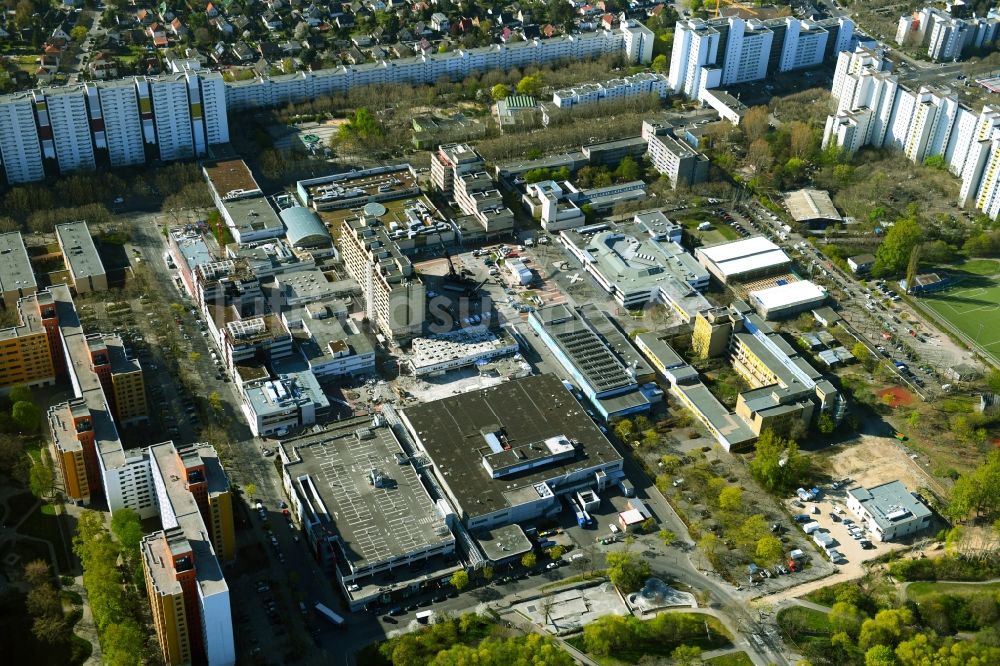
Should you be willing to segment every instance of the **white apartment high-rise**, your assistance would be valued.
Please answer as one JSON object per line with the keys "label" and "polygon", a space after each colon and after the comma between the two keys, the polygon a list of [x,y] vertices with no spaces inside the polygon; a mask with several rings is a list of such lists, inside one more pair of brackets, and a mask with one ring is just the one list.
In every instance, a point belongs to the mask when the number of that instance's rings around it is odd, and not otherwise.
{"label": "white apartment high-rise", "polygon": [[[81,170],[93,170],[95,166],[94,149],[91,129],[83,85],[49,89],[43,97],[36,93],[36,108],[41,126],[43,104],[47,112],[48,121],[51,127],[51,141],[54,151],[54,156],[61,172],[69,172]],[[49,143],[43,135],[43,148]],[[46,158],[50,156],[46,151]]]}
{"label": "white apartment high-rise", "polygon": [[942,156],[950,173],[962,178],[958,204],[965,206],[972,204],[994,219],[1000,214],[1000,111],[988,105],[978,114],[960,104],[956,95],[947,90],[925,86],[916,91],[900,86],[896,77],[887,71],[878,71],[883,64],[872,52],[859,48],[854,54],[840,56],[832,92],[838,102],[838,111],[827,119],[822,146],[836,145],[851,153],[866,145],[898,148],[913,162],[920,163],[931,157]]}
{"label": "white apartment high-rise", "polygon": [[849,18],[833,18],[816,21],[804,21],[792,17],[764,20],[727,17],[707,20],[695,19],[676,22],[669,78],[671,90],[700,100],[702,90],[763,79],[771,73],[815,66],[834,58],[837,53],[850,48],[854,38],[854,24]]}
{"label": "white apartment high-rise", "polygon": [[954,6],[943,9],[927,6],[912,14],[900,17],[895,37],[896,44],[903,45],[916,44],[926,48],[928,56],[933,60],[940,62],[959,60],[971,49],[980,49],[997,39],[1000,22],[995,9],[991,9],[987,17],[968,17],[967,12],[956,12]]}
{"label": "white apartment high-rise", "polygon": [[229,142],[229,130],[226,100],[226,86],[221,76],[199,77],[189,72],[189,77],[200,82],[201,105],[205,124],[208,145],[217,145]]}
{"label": "white apartment high-rise", "polygon": [[704,79],[708,76],[707,70],[714,68],[719,56],[720,31],[700,18],[687,21],[679,21],[675,26],[669,77],[669,86],[673,91],[691,98],[699,98],[702,87],[716,87],[705,85]]}
{"label": "white apartment high-rise", "polygon": [[785,71],[818,65],[823,62],[829,35],[828,31],[820,28],[810,21],[799,21],[788,17],[786,21],[786,30],[780,58],[779,71]]}
{"label": "white apartment high-rise", "polygon": [[105,138],[106,148],[111,165],[115,167],[143,164],[146,160],[146,154],[139,111],[135,82],[130,79],[104,83],[99,86],[92,86],[97,93],[97,102],[102,118],[102,133]]}
{"label": "white apartment high-rise", "polygon": [[0,97],[0,159],[9,184],[35,181],[44,179],[44,170],[34,107],[30,93],[18,93]]}
{"label": "white apartment high-rise", "polygon": [[730,17],[728,35],[722,69],[721,85],[725,86],[757,80],[765,78],[774,36],[773,32],[761,21],[753,19],[748,21],[735,17]]}
{"label": "white apartment high-rise", "polygon": [[[139,164],[153,157],[168,160],[204,155],[210,145],[229,142],[228,113],[305,101],[322,96],[341,94],[361,85],[405,83],[431,83],[443,76],[459,79],[479,71],[539,65],[556,60],[576,60],[623,52],[630,61],[646,65],[652,60],[653,33],[639,22],[624,20],[618,28],[468,49],[459,49],[445,54],[424,53],[408,58],[225,83],[219,73],[187,69],[160,77],[139,77],[107,82],[101,81],[63,89],[41,89],[35,92],[0,96],[0,164],[10,184],[45,179],[45,167],[68,169],[90,168],[105,161],[116,167]],[[61,101],[56,118],[48,107],[47,96],[60,96]]]}
{"label": "white apartment high-rise", "polygon": [[182,74],[165,77],[148,79],[152,103],[153,119],[156,135],[156,141],[161,159],[167,161],[194,157],[196,153],[186,77]]}

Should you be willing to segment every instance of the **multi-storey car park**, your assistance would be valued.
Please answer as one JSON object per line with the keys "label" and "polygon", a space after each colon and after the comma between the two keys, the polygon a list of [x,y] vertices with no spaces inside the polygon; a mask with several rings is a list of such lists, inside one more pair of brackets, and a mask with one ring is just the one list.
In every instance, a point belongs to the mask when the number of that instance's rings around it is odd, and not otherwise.
{"label": "multi-storey car park", "polygon": [[456,540],[449,525],[455,517],[445,501],[433,499],[421,479],[415,462],[410,459],[390,427],[364,419],[354,419],[333,425],[322,432],[284,441],[279,448],[283,466],[282,479],[293,512],[302,527],[310,552],[338,580],[351,608],[356,610],[371,602],[385,602],[407,594],[415,584],[418,588],[451,575],[459,566],[455,556]]}

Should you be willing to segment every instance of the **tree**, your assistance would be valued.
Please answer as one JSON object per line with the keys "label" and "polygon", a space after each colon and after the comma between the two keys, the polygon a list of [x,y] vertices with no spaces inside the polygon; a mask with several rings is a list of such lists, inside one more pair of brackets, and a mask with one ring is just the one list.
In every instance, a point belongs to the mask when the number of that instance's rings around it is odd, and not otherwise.
{"label": "tree", "polygon": [[19,402],[33,402],[33,396],[30,389],[24,385],[14,385],[8,394],[8,398],[13,405]]}
{"label": "tree", "polygon": [[257,488],[255,484],[249,481],[244,487],[247,496],[249,496],[252,500],[255,495]]}
{"label": "tree", "polygon": [[664,544],[668,546],[672,544],[677,541],[678,536],[674,532],[669,530],[663,529],[658,532],[657,535]]}
{"label": "tree", "polygon": [[681,460],[676,456],[667,454],[661,457],[660,464],[665,473],[672,474],[680,468]]}
{"label": "tree", "polygon": [[382,136],[382,131],[375,117],[367,107],[361,107],[356,110],[352,119],[338,127],[338,138],[345,140],[366,140],[378,138]]}
{"label": "tree", "polygon": [[101,645],[104,663],[110,666],[125,666],[136,663],[138,655],[143,654],[143,649],[147,635],[144,628],[139,625],[135,620],[126,619],[119,623],[112,623],[106,627],[101,637]]}
{"label": "tree", "polygon": [[70,34],[71,41],[78,43],[83,42],[87,37],[88,32],[87,28],[81,25],[78,25],[71,29]]}
{"label": "tree", "polygon": [[29,0],[19,0],[16,5],[15,10],[15,26],[19,29],[24,29],[30,27],[35,10],[34,4]]}
{"label": "tree", "polygon": [[495,573],[493,567],[489,566],[484,566],[481,571],[484,580],[489,581],[493,579]]}
{"label": "tree", "polygon": [[615,424],[614,429],[615,435],[623,442],[628,442],[631,438],[633,430],[633,425],[631,421],[627,419],[622,419]]}
{"label": "tree", "polygon": [[799,453],[797,444],[793,441],[784,439],[769,429],[762,432],[757,442],[755,456],[750,465],[751,474],[770,492],[781,492],[798,486],[809,471],[809,461]]}
{"label": "tree", "polygon": [[764,137],[770,127],[769,122],[769,109],[765,106],[755,106],[750,108],[744,116],[741,122],[741,126],[749,144]]}
{"label": "tree", "polygon": [[856,637],[860,630],[862,624],[866,618],[865,614],[854,605],[850,603],[842,601],[834,603],[828,615],[828,621],[835,632],[844,632],[852,637]]}
{"label": "tree", "polygon": [[904,270],[914,247],[919,243],[922,236],[922,230],[916,218],[912,216],[899,218],[886,234],[884,239],[876,251],[876,259],[873,269],[873,275],[880,277],[898,274]]}
{"label": "tree", "polygon": [[817,420],[817,428],[820,433],[826,435],[832,434],[835,428],[835,423],[831,415],[827,411],[820,414]]}
{"label": "tree", "polygon": [[769,534],[759,539],[756,545],[755,553],[758,564],[765,566],[773,565],[779,563],[783,558],[783,546],[779,538]]}
{"label": "tree", "polygon": [[464,570],[460,570],[451,575],[450,583],[457,591],[461,591],[469,585],[469,576],[468,572]]}
{"label": "tree", "polygon": [[886,645],[894,647],[904,640],[908,639],[913,633],[913,616],[911,611],[905,607],[900,609],[890,609],[879,611],[875,617],[864,621],[859,632],[858,644],[861,649],[867,650],[877,645]]}
{"label": "tree", "polygon": [[657,525],[656,521],[653,517],[649,517],[644,520],[640,525],[640,530],[644,533],[650,534],[656,529]]}
{"label": "tree", "polygon": [[[973,471],[959,476],[952,488],[950,501],[945,511],[949,517],[956,521],[965,520],[971,512],[979,516],[994,517],[1000,510],[1000,451],[992,450],[987,456],[985,461]],[[952,430],[957,429],[953,421]]]}
{"label": "tree", "polygon": [[984,232],[971,237],[963,244],[963,249],[969,256],[976,257],[994,257],[1000,255],[1000,231],[995,231],[991,232]]}
{"label": "tree", "polygon": [[530,569],[535,567],[537,563],[537,559],[536,555],[532,552],[527,552],[521,559],[521,564],[526,568]]}
{"label": "tree", "polygon": [[921,245],[918,243],[913,246],[910,253],[907,265],[906,276],[906,284],[908,290],[912,290],[915,284],[915,278],[918,273],[921,255]]}
{"label": "tree", "polygon": [[766,172],[773,165],[774,160],[770,145],[765,139],[761,138],[753,141],[749,146],[747,153],[747,162],[758,173]]}
{"label": "tree", "polygon": [[502,83],[498,83],[491,88],[491,97],[495,103],[502,100],[510,96],[511,92],[510,86]]}
{"label": "tree", "polygon": [[643,447],[652,448],[659,444],[660,440],[660,434],[654,429],[648,429],[644,431],[643,430],[641,443]]}
{"label": "tree", "polygon": [[21,433],[33,433],[37,431],[41,422],[41,413],[38,407],[34,403],[26,401],[21,401],[14,404],[11,415],[14,423]]}
{"label": "tree", "polygon": [[188,358],[189,362],[193,365],[198,363],[201,358],[201,354],[196,351],[192,351],[188,353]]}
{"label": "tree", "polygon": [[517,83],[516,88],[517,93],[521,95],[526,95],[536,97],[540,94],[543,85],[541,76],[540,74],[526,75]]}
{"label": "tree", "polygon": [[31,491],[36,497],[41,498],[47,497],[51,494],[54,484],[54,474],[51,466],[43,460],[32,465],[29,472],[29,487]]}
{"label": "tree", "polygon": [[701,655],[702,651],[699,646],[680,645],[671,652],[671,658],[676,666],[694,666],[702,663]]}
{"label": "tree", "polygon": [[895,666],[897,662],[892,648],[886,645],[876,645],[865,652],[865,666]]}
{"label": "tree", "polygon": [[859,341],[852,346],[851,351],[852,354],[866,369],[871,370],[872,359],[872,355],[868,347],[864,343]]}
{"label": "tree", "polygon": [[640,176],[640,169],[635,159],[630,156],[626,155],[621,161],[615,171],[615,175],[618,180],[628,182],[639,180]]}
{"label": "tree", "polygon": [[607,570],[608,576],[612,583],[625,593],[633,592],[639,589],[651,575],[651,568],[649,563],[633,554],[625,551],[613,551],[606,554]]}
{"label": "tree", "polygon": [[111,531],[121,545],[124,554],[131,560],[134,565],[138,564],[140,543],[144,535],[139,516],[133,509],[123,508],[112,512]]}
{"label": "tree", "polygon": [[815,135],[810,127],[805,123],[798,121],[792,121],[789,126],[790,153],[795,158],[804,160],[811,158],[816,148]]}
{"label": "tree", "polygon": [[719,494],[718,499],[719,507],[724,510],[729,511],[736,511],[743,507],[743,490],[737,486],[726,486]]}
{"label": "tree", "polygon": [[212,391],[208,397],[210,407],[215,414],[217,415],[221,414],[224,410],[221,394],[217,391]]}
{"label": "tree", "polygon": [[600,656],[606,656],[628,645],[634,638],[632,629],[626,617],[615,615],[607,615],[600,618],[584,626],[583,639],[587,652]]}

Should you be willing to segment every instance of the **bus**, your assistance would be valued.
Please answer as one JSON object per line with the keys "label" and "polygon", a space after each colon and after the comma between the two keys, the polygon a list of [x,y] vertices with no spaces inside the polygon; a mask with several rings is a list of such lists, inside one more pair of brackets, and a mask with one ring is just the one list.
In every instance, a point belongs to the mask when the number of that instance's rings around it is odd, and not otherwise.
{"label": "bus", "polygon": [[319,602],[315,602],[315,608],[316,612],[323,616],[337,627],[345,625],[345,620],[341,616],[334,612],[326,606]]}

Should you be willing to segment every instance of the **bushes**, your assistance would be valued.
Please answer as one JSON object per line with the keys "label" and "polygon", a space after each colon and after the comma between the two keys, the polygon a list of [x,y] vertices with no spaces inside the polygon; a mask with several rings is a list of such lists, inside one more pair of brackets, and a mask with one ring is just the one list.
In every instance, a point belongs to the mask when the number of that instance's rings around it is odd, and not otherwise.
{"label": "bushes", "polygon": [[644,655],[669,655],[678,645],[689,645],[710,649],[728,644],[731,638],[715,617],[692,613],[663,613],[648,621],[642,621],[632,616],[605,616],[585,626],[582,637],[573,642],[592,654],[603,656],[613,655],[617,660],[635,664]]}
{"label": "bushes", "polygon": [[993,558],[985,560],[964,558],[959,556],[946,556],[937,558],[925,558],[913,560],[899,560],[890,564],[889,571],[892,576],[904,581],[932,581],[941,580],[964,581],[981,581],[1000,576],[1000,560]]}
{"label": "bushes", "polygon": [[357,662],[363,666],[388,666],[394,664],[406,664],[414,666],[440,664],[475,663],[484,666],[499,666],[518,663],[534,663],[549,666],[568,666],[573,663],[568,654],[558,649],[549,638],[538,635],[506,638],[491,637],[494,627],[490,620],[480,615],[470,614],[457,618],[449,618],[413,633],[406,634],[365,649],[358,656]]}

